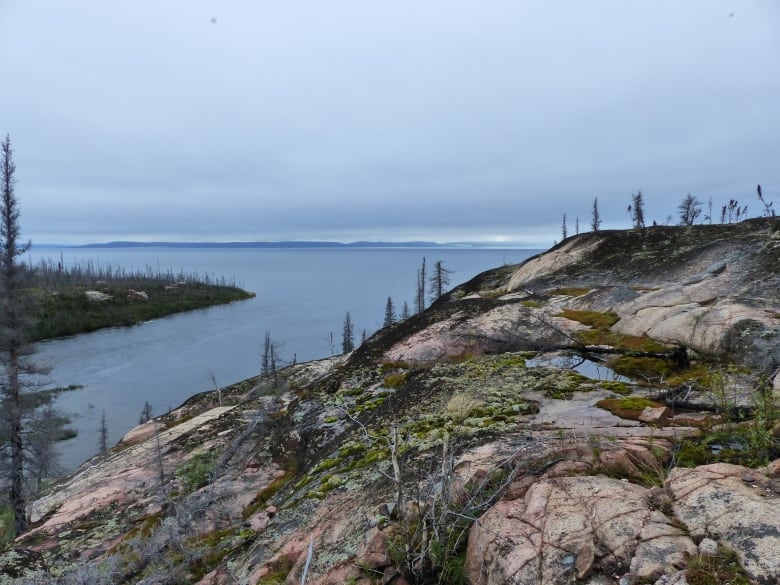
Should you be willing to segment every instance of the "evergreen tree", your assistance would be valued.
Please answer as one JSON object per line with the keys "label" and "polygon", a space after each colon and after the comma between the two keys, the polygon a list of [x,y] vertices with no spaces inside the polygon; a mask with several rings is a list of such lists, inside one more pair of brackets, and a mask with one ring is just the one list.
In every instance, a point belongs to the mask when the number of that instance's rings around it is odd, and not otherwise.
{"label": "evergreen tree", "polygon": [[346,353],[351,352],[354,348],[354,327],[349,312],[347,312],[344,320],[342,334],[342,353]]}
{"label": "evergreen tree", "polygon": [[405,300],[402,308],[401,319],[401,320],[405,320],[409,318],[410,316],[410,312],[408,304]]}
{"label": "evergreen tree", "polygon": [[593,232],[598,232],[602,221],[601,222],[598,206],[598,199],[599,198],[595,197],[593,203],[592,209],[591,228]]}
{"label": "evergreen tree", "polygon": [[18,535],[27,530],[26,502],[23,488],[25,464],[25,431],[23,427],[24,417],[41,405],[37,400],[30,401],[24,394],[24,388],[27,384],[26,377],[41,373],[26,357],[33,349],[29,342],[32,325],[32,300],[27,282],[29,275],[27,267],[22,258],[29,248],[29,243],[22,242],[19,223],[19,205],[15,193],[16,171],[10,137],[6,136],[0,145],[0,278],[0,360],[2,367],[2,379],[0,383],[2,395],[2,409],[10,462],[9,468],[10,482],[9,497],[14,516],[14,532]]}
{"label": "evergreen tree", "polygon": [[567,235],[566,214],[564,213],[562,217],[562,225],[561,230],[562,236],[562,240],[565,240],[567,237]]}
{"label": "evergreen tree", "polygon": [[152,408],[151,404],[147,401],[145,401],[142,410],[141,414],[139,418],[139,424],[143,424],[149,421],[152,417]]}
{"label": "evergreen tree", "polygon": [[264,337],[263,350],[261,360],[261,375],[267,375],[270,371],[271,357],[273,352],[272,347],[273,341],[272,343],[270,331],[266,330]]}
{"label": "evergreen tree", "polygon": [[58,475],[62,471],[59,464],[59,456],[56,446],[57,442],[71,437],[75,432],[65,427],[71,421],[67,416],[53,406],[50,401],[52,397],[44,391],[42,396],[36,396],[41,402],[41,406],[30,411],[24,424],[26,463],[27,482],[35,493],[42,493],[45,479]]}
{"label": "evergreen tree", "polygon": [[106,416],[105,411],[102,411],[100,424],[99,431],[99,449],[101,453],[106,452],[108,448],[108,432],[106,420]]}
{"label": "evergreen tree", "polygon": [[644,201],[642,193],[640,189],[636,194],[632,194],[632,204],[627,208],[632,219],[634,228],[641,228],[645,227],[644,212]]}
{"label": "evergreen tree", "polygon": [[396,317],[394,305],[391,297],[388,296],[385,309],[385,314],[383,326],[386,327],[393,325],[396,321],[397,317]]}

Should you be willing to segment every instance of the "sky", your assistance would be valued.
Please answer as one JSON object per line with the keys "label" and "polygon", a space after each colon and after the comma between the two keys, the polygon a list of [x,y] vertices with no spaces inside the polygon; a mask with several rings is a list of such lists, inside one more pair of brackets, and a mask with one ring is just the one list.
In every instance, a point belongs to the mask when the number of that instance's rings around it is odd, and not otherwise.
{"label": "sky", "polygon": [[294,240],[477,241],[538,247],[560,240],[564,213],[569,234],[590,229],[593,201],[597,196],[603,229],[629,227],[631,194],[643,191],[646,222],[678,223],[677,205],[690,192],[715,214],[732,198],[747,206],[750,217],[762,212],[755,185],[780,209],[780,3],[775,0],[656,0],[648,3],[619,0],[392,0],[297,0],[289,2],[258,0],[0,0],[0,133],[10,135],[15,156],[23,235],[36,243],[83,243],[119,240],[170,241]]}

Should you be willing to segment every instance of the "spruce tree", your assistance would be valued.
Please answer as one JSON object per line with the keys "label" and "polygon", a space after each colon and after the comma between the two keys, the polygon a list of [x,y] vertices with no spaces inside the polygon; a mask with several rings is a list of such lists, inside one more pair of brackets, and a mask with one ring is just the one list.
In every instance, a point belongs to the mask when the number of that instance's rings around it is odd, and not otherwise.
{"label": "spruce tree", "polygon": [[27,273],[25,263],[20,259],[29,248],[29,244],[21,241],[19,221],[19,205],[15,193],[16,171],[10,137],[6,136],[0,147],[0,176],[2,195],[0,206],[0,351],[3,369],[2,385],[3,403],[3,413],[7,420],[8,438],[10,445],[10,488],[9,497],[14,516],[14,532],[18,535],[27,530],[26,502],[23,489],[24,469],[24,452],[23,413],[25,407],[22,389],[24,374],[32,372],[33,367],[24,358],[30,351],[29,339],[31,306],[26,284]]}
{"label": "spruce tree", "polygon": [[396,317],[394,305],[391,297],[388,296],[385,309],[385,313],[383,326],[386,327],[393,325],[396,321],[397,317]]}
{"label": "spruce tree", "polygon": [[349,312],[347,312],[344,320],[342,334],[342,353],[348,353],[354,349],[354,327]]}
{"label": "spruce tree", "polygon": [[632,219],[634,228],[641,228],[645,227],[644,212],[644,197],[640,189],[636,194],[632,194],[632,204],[627,208]]}

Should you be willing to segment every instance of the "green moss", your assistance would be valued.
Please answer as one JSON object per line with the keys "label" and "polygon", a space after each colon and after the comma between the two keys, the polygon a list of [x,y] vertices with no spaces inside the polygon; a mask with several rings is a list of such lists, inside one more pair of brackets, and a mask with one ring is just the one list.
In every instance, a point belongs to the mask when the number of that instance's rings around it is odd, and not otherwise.
{"label": "green moss", "polygon": [[632,390],[630,386],[624,382],[611,380],[613,381],[600,381],[599,384],[602,388],[623,396],[630,394]]}
{"label": "green moss", "polygon": [[497,356],[496,363],[496,368],[508,368],[515,367],[524,368],[526,365],[526,360],[535,356],[536,354],[532,352],[523,352],[519,353],[514,353],[504,354]]}
{"label": "green moss", "polygon": [[552,398],[564,400],[570,399],[573,393],[579,391],[590,391],[594,389],[593,381],[589,378],[576,372],[569,370],[564,370],[556,374],[552,379],[548,381],[545,390],[545,394]]}
{"label": "green moss", "polygon": [[306,475],[300,480],[295,484],[294,489],[298,490],[306,486],[312,482],[314,478],[310,475]]}
{"label": "green moss", "polygon": [[628,355],[624,356],[619,356],[610,360],[609,366],[618,374],[637,379],[650,379],[659,380],[667,378],[673,371],[671,364],[666,360],[653,357],[638,357]]}
{"label": "green moss", "polygon": [[590,292],[592,289],[588,288],[576,287],[563,287],[552,290],[549,294],[555,296],[576,296],[574,297],[582,296]]}
{"label": "green moss", "polygon": [[617,399],[604,399],[597,402],[595,406],[607,410],[615,415],[626,419],[637,420],[645,408],[650,407],[654,408],[664,406],[664,405],[640,396],[629,396]]}
{"label": "green moss", "polygon": [[14,514],[13,509],[9,506],[3,506],[0,510],[0,548],[5,545],[13,541],[15,537],[14,528]]}
{"label": "green moss", "polygon": [[606,329],[618,322],[619,318],[614,312],[604,312],[588,311],[568,309],[564,309],[558,316],[571,320],[576,321],[588,326],[600,329]]}
{"label": "green moss", "polygon": [[[253,530],[234,526],[224,529],[215,531],[190,539],[188,550],[200,552],[201,556],[197,557],[189,564],[189,568],[193,582],[199,581],[206,574],[216,568],[230,555],[249,545],[255,539],[256,534]],[[185,560],[181,558],[179,562]]]}
{"label": "green moss", "polygon": [[543,303],[541,301],[528,299],[520,301],[520,304],[530,308],[538,308],[543,306]]}
{"label": "green moss", "polygon": [[399,386],[403,386],[404,383],[409,376],[409,372],[399,372],[401,373],[388,374],[382,384],[386,388],[398,388]]}
{"label": "green moss", "polygon": [[413,369],[412,365],[406,362],[400,361],[386,361],[381,363],[380,368],[380,372],[384,373],[389,372],[396,370],[409,370]]}
{"label": "green moss", "polygon": [[364,457],[356,460],[349,465],[348,469],[351,470],[367,467],[378,461],[387,460],[390,456],[389,450],[383,449],[371,449],[367,451]]}
{"label": "green moss", "polygon": [[278,477],[257,493],[253,499],[242,512],[243,519],[251,516],[260,509],[265,507],[269,500],[286,485],[295,473],[287,472],[282,476]]}
{"label": "green moss", "polygon": [[315,475],[319,473],[333,468],[339,465],[342,461],[338,458],[325,458],[313,469],[311,473]]}
{"label": "green moss", "polygon": [[383,404],[389,394],[380,394],[380,395],[371,399],[358,403],[355,407],[351,413],[353,416],[358,415],[362,413],[374,410]]}
{"label": "green moss", "polygon": [[[160,512],[143,517],[139,523],[124,536],[123,542],[139,536],[146,537],[150,536],[154,530],[161,522],[164,517],[164,512]],[[118,550],[118,545],[109,550],[109,553],[114,553]]]}
{"label": "green moss", "polygon": [[632,351],[652,353],[661,353],[669,351],[669,347],[648,337],[642,336],[633,336],[613,332],[607,329],[593,329],[575,332],[575,337],[579,342],[585,345],[605,345],[628,351]]}
{"label": "green moss", "polygon": [[780,439],[772,434],[767,422],[760,417],[737,424],[733,423],[722,425],[706,432],[703,436],[681,440],[677,457],[680,466],[691,467],[708,463],[722,462],[756,468],[765,465],[780,456]]}
{"label": "green moss", "polygon": [[366,448],[365,444],[360,443],[356,442],[348,445],[339,450],[339,458],[343,459],[363,452]]}
{"label": "green moss", "polygon": [[679,386],[686,382],[694,381],[706,387],[711,387],[712,383],[712,366],[705,363],[693,364],[690,368],[683,370],[673,370],[666,379],[666,383],[671,386]]}

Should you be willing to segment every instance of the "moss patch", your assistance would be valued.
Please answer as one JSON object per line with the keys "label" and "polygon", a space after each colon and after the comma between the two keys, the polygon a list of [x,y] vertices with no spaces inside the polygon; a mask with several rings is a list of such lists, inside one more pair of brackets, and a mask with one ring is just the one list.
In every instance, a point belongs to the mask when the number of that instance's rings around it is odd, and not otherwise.
{"label": "moss patch", "polygon": [[605,345],[628,351],[632,351],[652,353],[663,353],[669,351],[669,347],[651,338],[643,336],[634,336],[613,332],[607,329],[594,329],[575,332],[575,338],[585,345]]}
{"label": "moss patch", "polygon": [[284,486],[288,484],[295,472],[288,472],[283,475],[275,479],[265,487],[258,492],[253,499],[242,512],[243,518],[248,518],[262,508],[264,508],[274,495],[280,491]]}
{"label": "moss patch", "polygon": [[577,287],[563,287],[552,290],[549,294],[553,296],[573,296],[575,297],[582,296],[588,293],[592,290],[591,288]]}
{"label": "moss patch", "polygon": [[556,316],[576,321],[588,326],[600,329],[606,329],[618,322],[619,318],[614,312],[604,312],[565,309]]}
{"label": "moss patch", "polygon": [[623,398],[599,400],[596,404],[597,407],[607,410],[613,414],[624,419],[637,420],[645,408],[650,407],[655,408],[664,406],[663,404],[638,396],[628,396]]}
{"label": "moss patch", "polygon": [[613,392],[620,395],[625,396],[631,394],[632,390],[630,386],[624,382],[620,381],[610,380],[600,381],[599,385],[606,390]]}
{"label": "moss patch", "polygon": [[384,378],[383,386],[387,388],[396,388],[404,384],[408,376],[408,372],[403,372],[399,373],[395,373],[389,374]]}

